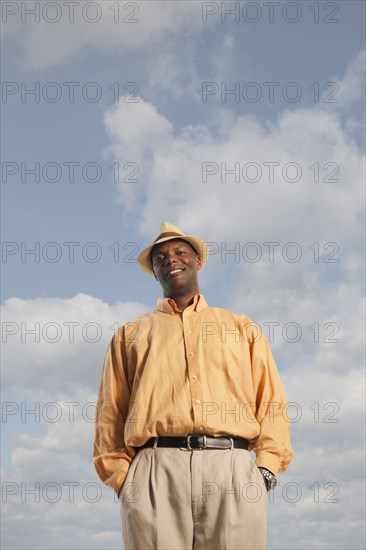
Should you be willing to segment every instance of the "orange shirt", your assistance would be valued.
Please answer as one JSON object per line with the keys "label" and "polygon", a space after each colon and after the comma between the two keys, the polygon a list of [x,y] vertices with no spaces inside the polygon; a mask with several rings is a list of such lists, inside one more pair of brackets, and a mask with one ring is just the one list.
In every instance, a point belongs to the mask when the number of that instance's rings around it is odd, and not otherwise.
{"label": "orange shirt", "polygon": [[247,317],[237,315],[225,309],[208,306],[202,294],[196,294],[193,303],[181,312],[171,298],[159,298],[154,310],[131,322],[120,327],[110,343],[106,354],[97,403],[96,428],[94,447],[94,464],[100,479],[118,493],[136,452],[134,447],[140,446],[153,436],[186,436],[190,434],[229,435],[250,439],[250,449],[256,453],[256,464],[267,468],[275,474],[286,470],[293,455],[290,439],[290,426],[285,396],[277,368],[266,339],[258,326]]}

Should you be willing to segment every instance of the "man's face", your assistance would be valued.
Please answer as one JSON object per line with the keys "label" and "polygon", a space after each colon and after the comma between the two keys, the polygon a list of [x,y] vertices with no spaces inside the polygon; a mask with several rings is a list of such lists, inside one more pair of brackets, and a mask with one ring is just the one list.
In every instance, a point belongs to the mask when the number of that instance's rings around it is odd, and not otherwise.
{"label": "man's face", "polygon": [[153,270],[157,279],[160,283],[166,295],[177,290],[187,289],[187,291],[194,291],[198,285],[197,280],[197,271],[203,266],[200,258],[191,246],[185,241],[179,239],[175,239],[166,242],[160,243],[154,246],[151,255]]}

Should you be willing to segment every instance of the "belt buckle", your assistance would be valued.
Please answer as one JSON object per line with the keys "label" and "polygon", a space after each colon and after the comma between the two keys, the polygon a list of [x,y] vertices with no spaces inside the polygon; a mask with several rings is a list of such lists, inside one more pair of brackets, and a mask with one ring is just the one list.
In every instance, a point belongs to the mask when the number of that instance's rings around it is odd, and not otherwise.
{"label": "belt buckle", "polygon": [[196,437],[203,437],[203,444],[202,448],[197,448],[195,449],[191,447],[191,438],[194,436],[192,435],[188,435],[187,438],[187,445],[186,447],[182,447],[179,449],[184,450],[190,451],[199,450],[203,450],[207,448],[207,439],[206,435]]}
{"label": "belt buckle", "polygon": [[195,449],[192,448],[190,444],[191,439],[192,435],[189,435],[187,438],[187,450],[202,450],[207,449],[207,439],[206,435],[200,436],[195,436],[198,437],[203,437],[203,446]]}

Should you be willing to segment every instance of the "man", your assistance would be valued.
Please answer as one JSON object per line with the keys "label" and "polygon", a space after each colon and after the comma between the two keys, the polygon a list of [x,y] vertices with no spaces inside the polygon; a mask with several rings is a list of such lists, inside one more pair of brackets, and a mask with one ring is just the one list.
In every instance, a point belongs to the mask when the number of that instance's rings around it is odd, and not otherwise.
{"label": "man", "polygon": [[[115,490],[120,499],[123,539],[126,550],[204,550],[252,550],[265,548],[267,491],[275,486],[277,473],[286,470],[292,457],[285,397],[277,369],[267,342],[257,325],[247,317],[237,315],[227,310],[208,306],[199,290],[197,274],[207,260],[207,245],[201,238],[186,235],[174,225],[164,221],[157,239],[138,256],[141,269],[155,277],[162,287],[164,298],[159,299],[154,310],[121,327],[108,348],[98,397],[94,461],[100,479]],[[250,453],[251,449],[256,454],[256,463]]]}

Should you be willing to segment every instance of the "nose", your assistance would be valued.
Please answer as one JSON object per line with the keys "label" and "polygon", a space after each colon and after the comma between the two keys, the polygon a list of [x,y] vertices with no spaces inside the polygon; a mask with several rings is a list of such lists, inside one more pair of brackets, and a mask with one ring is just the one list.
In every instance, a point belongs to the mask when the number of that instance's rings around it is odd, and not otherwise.
{"label": "nose", "polygon": [[177,259],[176,260],[175,253],[173,252],[167,252],[165,260],[165,263],[167,266],[172,264],[176,263]]}

